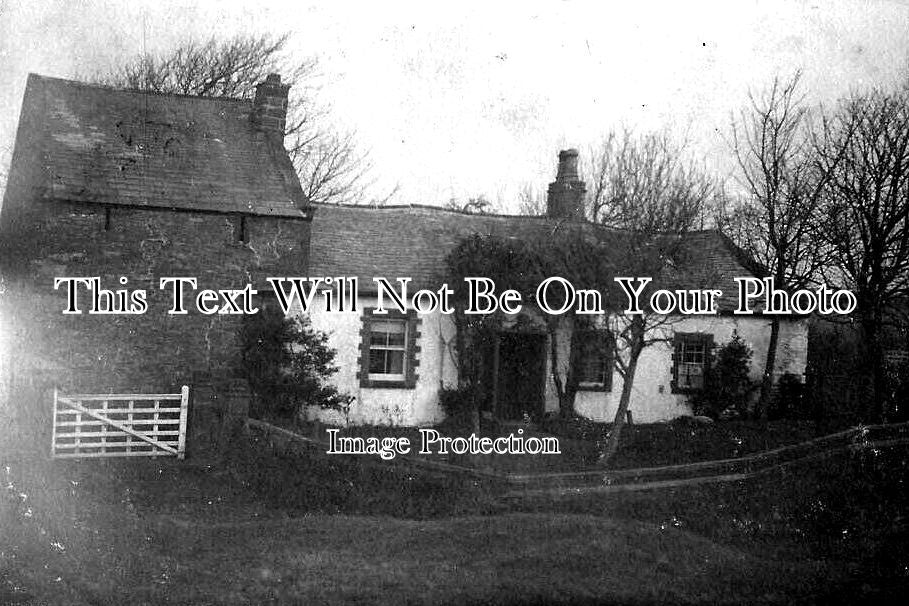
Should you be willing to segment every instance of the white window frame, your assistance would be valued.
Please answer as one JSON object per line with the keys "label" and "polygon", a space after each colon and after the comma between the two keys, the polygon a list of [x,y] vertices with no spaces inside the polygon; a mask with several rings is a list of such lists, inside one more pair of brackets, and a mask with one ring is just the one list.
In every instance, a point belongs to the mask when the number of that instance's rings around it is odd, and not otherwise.
{"label": "white window frame", "polygon": [[[386,319],[375,320],[370,323],[369,345],[367,354],[371,362],[372,351],[388,351],[401,352],[402,360],[402,369],[401,373],[368,373],[368,380],[373,381],[402,382],[406,381],[408,367],[409,322],[405,319],[390,318]],[[375,327],[382,324],[398,324],[402,326],[403,344],[399,346],[387,344],[383,346],[375,346],[372,342],[372,335],[375,331]],[[388,335],[393,333],[384,332]]]}

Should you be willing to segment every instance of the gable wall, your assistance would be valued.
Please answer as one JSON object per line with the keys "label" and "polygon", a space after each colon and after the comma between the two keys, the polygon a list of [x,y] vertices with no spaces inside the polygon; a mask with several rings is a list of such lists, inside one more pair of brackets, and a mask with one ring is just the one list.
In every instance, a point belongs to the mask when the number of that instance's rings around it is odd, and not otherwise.
{"label": "gable wall", "polygon": [[[4,319],[16,329],[7,339],[14,353],[13,381],[38,381],[44,386],[57,384],[61,389],[98,392],[112,391],[169,390],[189,381],[192,371],[239,369],[238,329],[243,316],[205,315],[196,312],[188,295],[188,315],[168,315],[170,294],[157,288],[161,276],[189,276],[198,278],[200,289],[242,288],[247,282],[266,286],[265,277],[275,275],[306,275],[309,222],[267,217],[245,217],[249,243],[237,241],[237,216],[124,207],[111,207],[108,230],[104,207],[98,205],[32,201],[14,226],[4,222],[4,274],[8,282],[4,305]],[[60,276],[99,276],[105,289],[146,288],[149,310],[143,315],[65,315],[65,289],[54,291],[53,280]],[[129,280],[125,288],[117,281],[123,275]],[[85,300],[84,290],[80,288],[80,299]]]}

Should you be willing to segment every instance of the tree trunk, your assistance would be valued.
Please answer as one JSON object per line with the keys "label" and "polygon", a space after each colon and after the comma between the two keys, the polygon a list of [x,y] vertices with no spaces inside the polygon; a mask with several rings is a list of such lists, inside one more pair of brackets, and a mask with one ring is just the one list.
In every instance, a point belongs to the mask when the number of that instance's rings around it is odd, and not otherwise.
{"label": "tree trunk", "polygon": [[557,333],[558,335],[558,323],[549,324],[548,330],[550,346],[550,359],[551,375],[557,394],[559,405],[559,413],[561,418],[571,418],[575,411],[574,406],[577,390],[577,378],[575,372],[577,357],[575,332],[578,327],[573,325],[569,333],[569,357],[564,382],[559,375],[559,359]]}
{"label": "tree trunk", "polygon": [[862,320],[863,337],[864,341],[865,360],[869,367],[872,383],[871,401],[866,408],[866,421],[879,422],[885,419],[886,413],[884,408],[885,400],[885,384],[884,359],[880,331],[881,321],[879,312],[875,310],[865,316]]}
{"label": "tree trunk", "polygon": [[606,447],[597,464],[602,467],[607,467],[618,450],[620,437],[626,422],[637,365],[640,354],[643,349],[643,326],[639,334],[636,325],[633,329],[635,335],[623,380],[623,385],[618,408],[615,415],[612,429]]}
{"label": "tree trunk", "polygon": [[774,372],[780,332],[780,321],[778,317],[774,316],[771,321],[771,329],[770,336],[761,385],[760,395],[756,412],[762,421],[767,421],[769,410],[773,384],[773,376]]}

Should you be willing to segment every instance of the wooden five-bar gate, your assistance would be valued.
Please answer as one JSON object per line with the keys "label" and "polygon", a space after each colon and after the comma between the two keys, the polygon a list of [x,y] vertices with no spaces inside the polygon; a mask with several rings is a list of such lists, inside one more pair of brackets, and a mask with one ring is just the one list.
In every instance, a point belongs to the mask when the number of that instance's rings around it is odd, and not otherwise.
{"label": "wooden five-bar gate", "polygon": [[142,456],[175,456],[182,459],[185,455],[189,387],[183,386],[180,393],[170,394],[84,394],[64,395],[54,391],[52,457],[59,458]]}

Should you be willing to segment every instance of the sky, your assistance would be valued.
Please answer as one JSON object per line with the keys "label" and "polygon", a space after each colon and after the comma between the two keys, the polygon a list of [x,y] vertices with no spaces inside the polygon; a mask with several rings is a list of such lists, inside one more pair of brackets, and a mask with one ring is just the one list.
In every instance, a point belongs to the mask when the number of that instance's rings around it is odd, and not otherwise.
{"label": "sky", "polygon": [[760,92],[777,76],[787,77],[801,68],[808,102],[830,106],[843,94],[870,86],[892,86],[909,73],[909,2],[860,0],[822,1],[650,2],[536,1],[509,3],[459,1],[440,5],[428,2],[253,2],[74,0],[56,2],[0,0],[0,159],[9,162],[27,73],[77,79],[142,52],[164,52],[186,38],[228,37],[236,34],[289,33],[292,56],[318,59],[318,100],[331,107],[331,127],[355,132],[359,147],[368,151],[373,165],[371,196],[381,197],[397,185],[393,203],[437,204],[483,196],[505,211],[516,211],[519,191],[528,184],[542,192],[554,177],[558,150],[573,147],[584,152],[612,129],[669,130],[721,178],[735,179],[729,141],[730,119],[747,102],[749,91]]}

